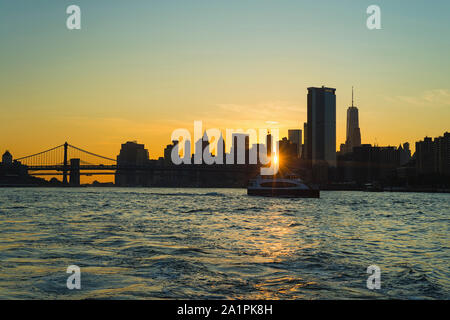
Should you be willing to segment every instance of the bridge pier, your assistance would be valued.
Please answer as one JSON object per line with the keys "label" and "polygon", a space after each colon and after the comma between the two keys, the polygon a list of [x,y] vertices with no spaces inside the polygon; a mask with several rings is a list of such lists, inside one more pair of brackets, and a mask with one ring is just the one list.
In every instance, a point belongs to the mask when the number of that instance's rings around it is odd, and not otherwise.
{"label": "bridge pier", "polygon": [[63,173],[63,184],[66,185],[67,185],[68,181],[67,182],[68,166],[67,157],[68,157],[67,153],[68,149],[68,143],[66,142],[65,141],[64,148]]}
{"label": "bridge pier", "polygon": [[70,159],[70,180],[69,182],[71,186],[80,186],[80,159]]}

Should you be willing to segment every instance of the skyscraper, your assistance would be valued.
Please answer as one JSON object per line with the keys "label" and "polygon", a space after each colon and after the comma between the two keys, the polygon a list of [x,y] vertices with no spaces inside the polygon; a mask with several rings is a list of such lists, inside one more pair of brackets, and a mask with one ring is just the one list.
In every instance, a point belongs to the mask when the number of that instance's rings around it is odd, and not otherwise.
{"label": "skyscraper", "polygon": [[140,170],[136,169],[129,169],[129,167],[138,167],[147,165],[149,162],[149,152],[145,148],[144,144],[139,144],[135,141],[124,143],[121,147],[120,153],[117,157],[117,168],[115,176],[115,184],[119,186],[147,186],[149,181],[145,171]]}
{"label": "skyscraper", "polygon": [[230,156],[232,156],[233,162],[233,164],[248,164],[249,162],[250,137],[248,134],[240,133],[233,133],[232,136],[232,146],[230,152]]}
{"label": "skyscraper", "polygon": [[358,108],[354,105],[353,92],[353,88],[352,87],[352,106],[349,107],[347,111],[347,120],[346,141],[344,145],[342,152],[347,153],[352,152],[354,147],[361,146],[361,135],[359,125],[359,115]]}
{"label": "skyscraper", "polygon": [[270,159],[272,155],[272,140],[273,140],[272,136],[269,131],[266,138],[266,145],[267,157]]}
{"label": "skyscraper", "polygon": [[144,144],[139,144],[135,141],[129,141],[121,146],[120,154],[117,157],[117,163],[118,167],[122,166],[126,166],[135,165],[137,166],[146,164],[149,160],[149,152],[145,148]]}
{"label": "skyscraper", "polygon": [[423,141],[416,142],[416,151],[415,155],[416,159],[416,167],[418,175],[424,175],[437,174],[450,177],[450,133],[446,132],[442,137],[438,137],[433,140],[431,137],[425,137]]}
{"label": "skyscraper", "polygon": [[307,123],[305,121],[304,126],[303,134],[304,136],[304,140],[302,148],[302,157],[300,157],[304,160],[309,159],[307,153],[308,147],[307,143],[308,141],[308,137],[307,135],[308,131],[307,127]]}
{"label": "skyscraper", "polygon": [[320,161],[326,161],[331,166],[336,166],[336,97],[335,93],[336,89],[322,86],[321,88],[312,87],[308,88],[307,105],[307,128],[305,144],[307,154],[305,159],[311,160],[313,164]]}
{"label": "skyscraper", "polygon": [[297,157],[299,157],[301,156],[302,144],[302,130],[298,129],[292,129],[288,130],[288,138],[290,142],[296,144],[296,147]]}

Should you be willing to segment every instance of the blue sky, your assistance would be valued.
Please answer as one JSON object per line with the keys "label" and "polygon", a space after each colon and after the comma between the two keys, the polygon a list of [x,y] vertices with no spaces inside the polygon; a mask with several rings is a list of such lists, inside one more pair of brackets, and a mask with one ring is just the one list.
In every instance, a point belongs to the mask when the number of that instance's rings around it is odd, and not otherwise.
{"label": "blue sky", "polygon": [[[25,125],[35,129],[36,114],[40,116],[41,128],[39,133],[25,132],[0,144],[0,148],[16,145],[19,153],[29,146],[30,141],[59,141],[67,136],[80,140],[80,145],[94,143],[87,138],[95,134],[103,139],[96,148],[108,149],[127,139],[136,139],[153,146],[150,151],[158,155],[175,127],[192,126],[193,120],[204,120],[209,127],[236,127],[263,126],[264,120],[279,121],[282,131],[294,127],[301,127],[306,118],[306,87],[323,85],[336,87],[338,97],[337,128],[338,144],[344,140],[346,107],[351,103],[351,86],[355,86],[357,104],[360,109],[363,143],[397,144],[406,141],[413,142],[427,135],[438,136],[448,128],[450,89],[450,36],[449,1],[358,1],[244,0],[122,1],[106,0],[86,1],[0,0],[0,36],[2,43],[0,64],[3,71],[0,80],[1,111],[8,123],[0,131],[1,136],[18,131]],[[82,14],[82,30],[69,32],[65,26],[67,16],[64,9],[71,4],[80,5]],[[380,5],[382,15],[382,30],[369,31],[366,27],[366,8],[372,4]],[[120,127],[121,133],[114,132],[111,127]]]}

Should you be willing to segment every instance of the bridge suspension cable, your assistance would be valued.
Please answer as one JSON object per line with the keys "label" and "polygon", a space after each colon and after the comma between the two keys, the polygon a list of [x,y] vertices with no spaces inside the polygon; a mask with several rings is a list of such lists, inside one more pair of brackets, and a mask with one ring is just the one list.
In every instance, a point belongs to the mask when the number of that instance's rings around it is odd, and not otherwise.
{"label": "bridge suspension cable", "polygon": [[29,158],[38,156],[44,154],[62,147],[64,147],[64,145],[60,145],[55,147],[38,153],[26,156],[19,158],[15,159],[18,161],[19,161]]}
{"label": "bridge suspension cable", "polygon": [[114,159],[99,155],[82,149],[75,146],[69,144],[68,146],[82,152],[90,155],[96,157],[104,159],[110,161],[116,162],[116,159]]}
{"label": "bridge suspension cable", "polygon": [[66,166],[70,165],[70,159],[79,159],[81,164],[86,165],[115,165],[117,161],[114,159],[90,152],[66,143],[38,153],[18,158],[16,160],[21,162],[21,163],[30,167],[55,166]]}

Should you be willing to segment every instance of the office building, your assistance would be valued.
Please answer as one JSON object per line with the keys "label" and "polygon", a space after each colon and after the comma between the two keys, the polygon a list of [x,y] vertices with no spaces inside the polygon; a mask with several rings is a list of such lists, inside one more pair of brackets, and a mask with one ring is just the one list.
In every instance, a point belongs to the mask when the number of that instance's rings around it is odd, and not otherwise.
{"label": "office building", "polygon": [[298,129],[291,129],[289,130],[288,131],[288,139],[291,143],[296,145],[296,155],[297,157],[301,157],[302,149],[302,130]]}
{"label": "office building", "polygon": [[322,86],[323,87],[312,87],[308,88],[307,107],[307,127],[305,144],[306,148],[306,159],[311,161],[312,165],[319,163],[326,163],[330,166],[336,166],[336,97],[335,93],[336,89]]}
{"label": "office building", "polygon": [[433,140],[431,137],[425,137],[423,141],[416,142],[416,167],[418,174],[422,175],[437,174],[444,176],[450,176],[450,133],[446,132],[442,137],[438,137]]}
{"label": "office building", "polygon": [[[249,162],[250,137],[248,134],[240,133],[232,133],[232,146],[230,152],[230,156],[233,160],[232,164],[248,164]],[[228,160],[226,164],[231,164]]]}
{"label": "office building", "polygon": [[346,153],[353,152],[353,148],[361,146],[361,135],[359,125],[359,113],[358,109],[354,104],[353,87],[352,90],[352,105],[347,110],[347,121],[346,136],[346,140],[345,144],[341,145],[341,153]]}
{"label": "office building", "polygon": [[149,153],[143,144],[139,144],[135,141],[122,144],[120,152],[117,158],[117,170],[115,176],[115,184],[119,186],[147,186],[148,179],[144,171],[139,169],[149,164]]}

